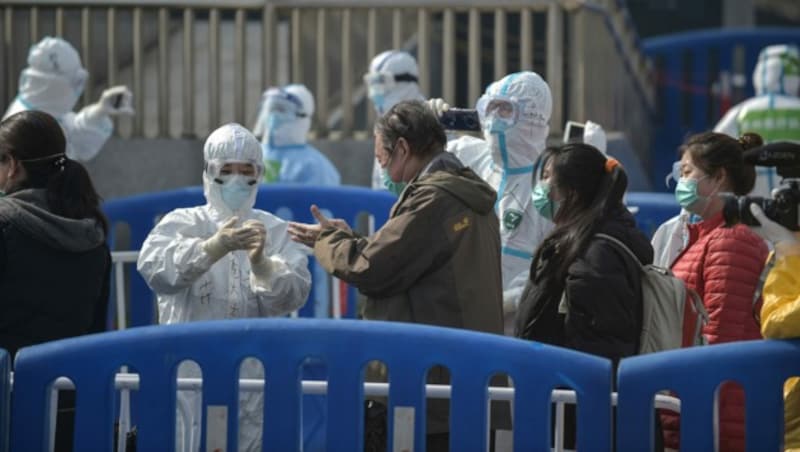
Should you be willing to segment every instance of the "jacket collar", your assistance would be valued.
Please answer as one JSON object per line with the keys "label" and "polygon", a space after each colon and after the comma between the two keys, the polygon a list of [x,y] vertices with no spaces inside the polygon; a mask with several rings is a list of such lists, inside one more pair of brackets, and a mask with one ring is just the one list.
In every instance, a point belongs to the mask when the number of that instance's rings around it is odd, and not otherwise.
{"label": "jacket collar", "polygon": [[690,233],[693,237],[700,238],[706,235],[723,224],[724,221],[722,209],[716,215],[697,223],[688,225]]}

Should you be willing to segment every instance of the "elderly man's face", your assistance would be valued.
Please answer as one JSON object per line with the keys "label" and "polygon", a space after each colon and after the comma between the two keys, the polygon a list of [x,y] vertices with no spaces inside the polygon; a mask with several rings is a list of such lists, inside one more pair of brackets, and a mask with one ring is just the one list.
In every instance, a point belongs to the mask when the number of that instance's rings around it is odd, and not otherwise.
{"label": "elderly man's face", "polygon": [[374,151],[375,157],[381,168],[386,168],[390,160],[390,152],[384,147],[382,138],[380,134],[376,133],[374,136]]}

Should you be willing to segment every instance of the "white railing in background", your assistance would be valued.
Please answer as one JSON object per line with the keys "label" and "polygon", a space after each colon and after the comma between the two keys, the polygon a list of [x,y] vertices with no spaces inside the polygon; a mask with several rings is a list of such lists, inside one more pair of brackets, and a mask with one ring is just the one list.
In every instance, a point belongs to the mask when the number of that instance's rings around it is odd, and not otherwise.
{"label": "white railing in background", "polygon": [[[424,93],[449,100],[466,99],[469,106],[476,101],[488,81],[481,75],[483,64],[492,64],[492,81],[513,70],[540,70],[550,84],[555,101],[551,129],[557,133],[566,119],[585,120],[589,116],[610,130],[628,130],[625,118],[649,117],[654,97],[648,69],[626,9],[614,0],[408,0],[401,5],[391,0],[235,0],[223,3],[212,0],[142,0],[134,2],[105,0],[5,0],[0,8],[2,35],[0,99],[7,104],[13,99],[29,45],[47,34],[63,36],[76,45],[90,74],[83,102],[94,101],[100,88],[117,83],[131,84],[137,116],[119,121],[122,136],[143,137],[204,136],[219,124],[231,120],[249,125],[253,121],[262,91],[273,83],[305,82],[317,97],[315,128],[316,137],[343,138],[368,129],[373,113],[365,102],[361,76],[374,55],[388,48],[406,48],[415,51],[421,70],[419,82]],[[457,87],[457,73],[466,73],[467,84]],[[519,23],[517,36],[508,33],[510,23]],[[648,136],[649,127],[637,132]],[[492,30],[485,30],[490,17]]]}
{"label": "white railing in background", "polygon": [[[555,433],[555,452],[563,452],[564,405],[577,403],[577,396],[574,390],[557,389],[552,391],[551,402],[556,404]],[[62,377],[54,381],[51,400],[51,445],[55,434],[55,418],[57,403],[57,393],[61,390],[75,390],[74,385],[69,379]],[[123,393],[139,389],[139,374],[123,373],[116,374],[115,387]],[[487,401],[514,401],[514,387],[488,387],[487,392]],[[681,404],[679,399],[667,395],[657,394],[654,400],[654,409],[664,409],[680,413]],[[315,380],[303,380],[302,385],[303,395],[327,395],[327,381]],[[426,388],[426,397],[434,399],[450,399],[452,388],[448,385],[436,385],[428,384]],[[374,383],[364,382],[364,396],[388,397],[389,392],[389,383]],[[202,378],[177,378],[177,389],[198,392],[202,390]],[[265,381],[260,379],[240,379],[239,384],[240,391],[250,392],[263,391]],[[123,422],[120,418],[118,452],[125,452],[125,436],[130,428],[129,424],[124,425],[127,429],[123,432]],[[186,419],[185,407],[176,403],[177,408]],[[617,393],[611,393],[612,405],[617,406]],[[406,438],[404,444],[413,444],[413,438]],[[413,432],[413,429],[399,429],[405,432]],[[11,374],[11,384],[13,389],[13,373]],[[486,417],[489,423],[490,416]]]}

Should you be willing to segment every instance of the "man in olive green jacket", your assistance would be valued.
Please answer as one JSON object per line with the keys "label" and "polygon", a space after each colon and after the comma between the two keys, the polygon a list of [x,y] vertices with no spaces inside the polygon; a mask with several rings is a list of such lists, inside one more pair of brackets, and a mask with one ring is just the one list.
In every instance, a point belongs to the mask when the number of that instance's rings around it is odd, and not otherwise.
{"label": "man in olive green jacket", "polygon": [[[416,101],[398,103],[378,120],[375,129],[375,156],[383,169],[385,185],[399,195],[386,224],[372,236],[364,237],[354,232],[341,220],[330,220],[322,216],[316,206],[311,207],[319,225],[290,224],[289,231],[295,240],[313,247],[318,262],[330,273],[356,287],[368,297],[363,314],[365,319],[409,322],[503,334],[501,261],[499,223],[494,211],[496,192],[471,170],[463,166],[455,156],[444,151],[446,136],[437,119],[424,103]],[[446,441],[449,428],[446,413],[449,400],[429,400],[427,435]],[[433,369],[429,375],[428,383],[447,383],[443,369]]]}

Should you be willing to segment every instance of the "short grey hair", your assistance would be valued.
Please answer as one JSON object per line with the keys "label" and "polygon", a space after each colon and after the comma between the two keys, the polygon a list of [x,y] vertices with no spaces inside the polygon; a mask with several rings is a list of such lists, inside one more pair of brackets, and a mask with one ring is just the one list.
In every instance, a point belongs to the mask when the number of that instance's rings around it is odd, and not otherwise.
{"label": "short grey hair", "polygon": [[384,147],[390,154],[394,149],[399,138],[404,138],[408,143],[412,154],[425,156],[444,150],[447,140],[444,129],[433,112],[424,102],[417,100],[410,101],[403,101],[395,105],[384,115],[377,120],[375,127],[375,133],[380,136]]}

